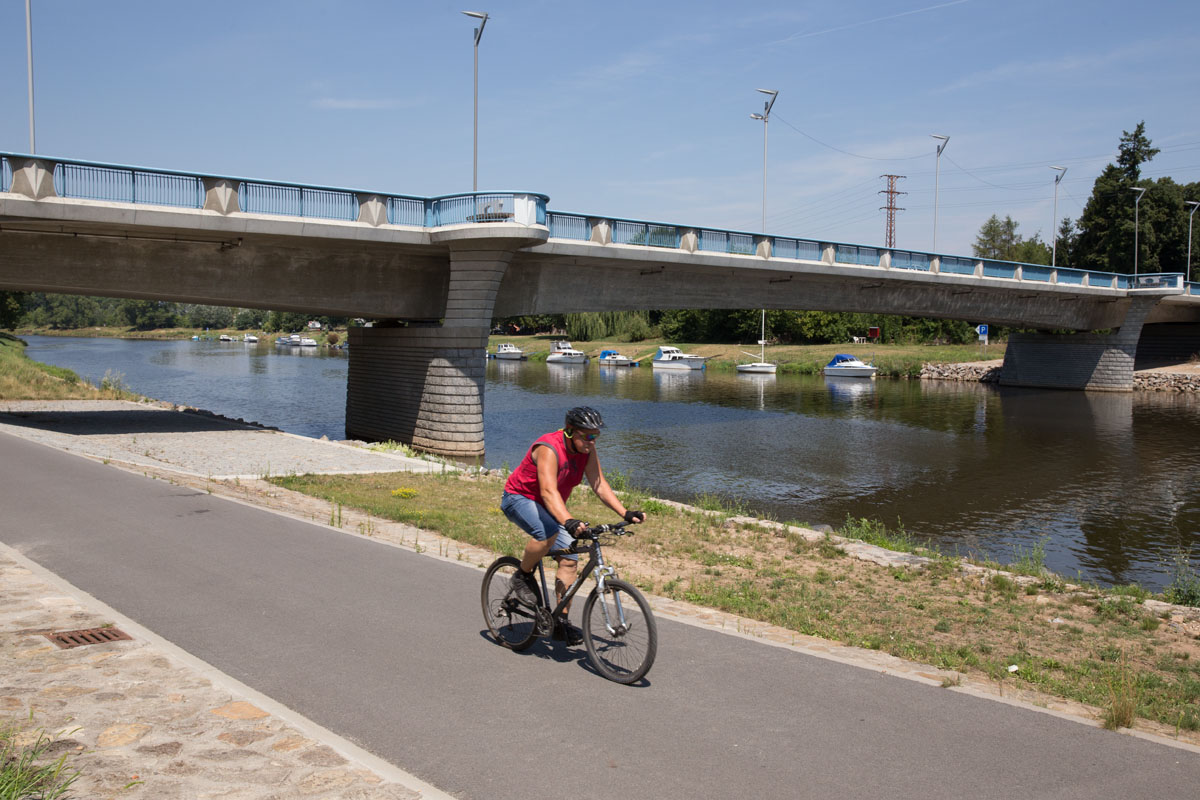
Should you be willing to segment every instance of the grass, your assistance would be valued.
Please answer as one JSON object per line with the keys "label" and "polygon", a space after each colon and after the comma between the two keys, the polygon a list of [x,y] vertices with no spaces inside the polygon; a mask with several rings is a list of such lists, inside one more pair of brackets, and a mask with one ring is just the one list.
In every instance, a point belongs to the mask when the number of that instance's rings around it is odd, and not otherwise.
{"label": "grass", "polygon": [[[923,567],[881,566],[846,556],[835,537],[806,535],[790,526],[745,522],[746,511],[713,494],[695,499],[693,506],[680,508],[627,487],[624,503],[648,512],[648,521],[614,546],[608,556],[624,575],[646,590],[844,644],[868,648],[1015,688],[1029,689],[1095,706],[1123,725],[1128,713],[1183,731],[1200,730],[1200,622],[1161,618],[1140,603],[1149,594],[1133,586],[1106,590],[1072,585],[1044,571],[1042,545],[1015,552],[1014,567],[1005,575],[966,569],[960,560],[928,553],[899,525],[889,527],[875,520],[849,518],[838,532],[892,549],[927,555]],[[501,481],[492,475],[435,475],[294,476],[271,478],[274,483],[348,508],[366,509],[371,519],[403,522],[503,554],[518,555],[527,540],[499,511]],[[598,523],[614,517],[591,493],[580,487],[568,504],[577,517]]]}
{"label": "grass", "polygon": [[12,335],[0,332],[0,399],[13,400],[117,399],[137,400],[142,398],[128,390],[120,374],[107,373],[100,386],[96,387],[82,380],[73,371],[40,363],[29,359],[24,353],[25,343]]}
{"label": "grass", "polygon": [[66,796],[72,783],[77,779],[80,773],[67,765],[67,754],[63,753],[55,759],[48,754],[56,740],[42,730],[26,731],[16,722],[0,723],[0,800],[52,800]]}

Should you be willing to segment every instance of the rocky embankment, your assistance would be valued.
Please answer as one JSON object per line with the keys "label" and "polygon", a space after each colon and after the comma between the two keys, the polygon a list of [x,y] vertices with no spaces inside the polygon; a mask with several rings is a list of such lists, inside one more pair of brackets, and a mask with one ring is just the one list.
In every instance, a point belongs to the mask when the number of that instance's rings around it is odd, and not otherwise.
{"label": "rocky embankment", "polygon": [[1135,390],[1196,393],[1200,392],[1200,373],[1192,372],[1154,371],[1135,372],[1133,382]]}
{"label": "rocky embankment", "polygon": [[1002,360],[982,362],[968,362],[944,364],[924,363],[920,375],[921,379],[952,381],[963,382],[982,382],[989,383],[998,381]]}

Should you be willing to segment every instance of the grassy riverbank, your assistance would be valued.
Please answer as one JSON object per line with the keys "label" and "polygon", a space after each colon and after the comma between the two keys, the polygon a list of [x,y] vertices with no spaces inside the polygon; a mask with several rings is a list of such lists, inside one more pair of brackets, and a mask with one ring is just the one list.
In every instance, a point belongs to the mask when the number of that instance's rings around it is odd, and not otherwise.
{"label": "grassy riverbank", "polygon": [[0,332],[0,399],[13,400],[35,399],[41,400],[88,399],[141,399],[125,389],[120,376],[106,375],[99,388],[82,380],[71,370],[44,364],[29,359],[24,353],[25,343],[16,337]]}
{"label": "grassy riverbank", "polygon": [[[227,335],[239,341],[247,334],[256,335],[261,342],[267,343],[284,334],[278,333],[269,333],[259,330],[179,328],[168,328],[144,330],[122,326],[74,329],[20,328],[16,330],[16,335],[26,335],[161,340],[188,340],[195,336],[205,339],[217,340],[221,335]],[[337,341],[346,341],[346,330],[302,332],[302,335],[315,339],[320,344],[325,344],[331,334],[337,334]]]}
{"label": "grassy riverbank", "polygon": [[[841,344],[821,345],[785,345],[771,346],[766,349],[767,360],[778,364],[778,373],[818,374],[836,353],[850,352],[867,361],[873,361],[879,368],[879,375],[887,377],[918,377],[924,363],[953,363],[1003,358],[1005,345],[993,343],[985,349],[978,345],[872,344]],[[602,350],[612,349],[648,365],[658,347],[663,344],[673,345],[686,352],[708,357],[708,369],[733,371],[736,364],[759,360],[756,353],[753,358],[746,354],[758,350],[757,344],[712,344],[669,342],[661,339],[650,339],[642,342],[622,343],[613,341],[573,342],[574,346],[595,359]],[[494,353],[497,343],[510,342],[521,348],[531,361],[544,361],[553,341],[563,338],[539,334],[526,336],[492,336],[489,340],[489,351]]]}
{"label": "grassy riverbank", "polygon": [[[1129,725],[1134,715],[1180,731],[1200,731],[1200,619],[1169,611],[1152,611],[1141,603],[1149,594],[1135,586],[1108,590],[1073,585],[1043,570],[1040,552],[1015,553],[1006,574],[967,568],[961,560],[931,553],[923,567],[882,566],[847,556],[833,537],[808,539],[795,528],[750,521],[712,497],[697,498],[697,508],[678,508],[631,489],[625,503],[649,511],[650,521],[612,548],[611,557],[623,574],[648,591],[838,642],[873,649],[991,681],[1002,689],[1025,688],[1098,707],[1111,727]],[[277,484],[342,506],[363,509],[374,517],[409,523],[460,541],[511,554],[519,552],[526,540],[498,510],[501,481],[495,476],[462,478],[448,475],[291,476],[271,479]],[[841,533],[897,550],[920,550],[907,535],[864,520],[849,520]],[[571,503],[573,512],[595,522],[613,516],[588,492]],[[1180,579],[1197,587],[1195,574],[1185,569]]]}

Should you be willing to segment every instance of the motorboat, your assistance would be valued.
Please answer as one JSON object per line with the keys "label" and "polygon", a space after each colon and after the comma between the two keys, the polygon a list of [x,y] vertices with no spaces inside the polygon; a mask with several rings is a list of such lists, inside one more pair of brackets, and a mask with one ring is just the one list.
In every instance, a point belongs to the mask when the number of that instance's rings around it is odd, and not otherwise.
{"label": "motorboat", "polygon": [[280,337],[275,340],[275,345],[286,346],[291,346],[291,342],[289,338],[285,337]]}
{"label": "motorboat", "polygon": [[853,355],[849,354],[836,354],[833,358],[823,369],[823,375],[864,378],[873,378],[879,368],[872,365],[866,364]]}
{"label": "motorboat", "polygon": [[247,343],[256,343],[259,341],[257,336],[252,334],[246,333],[243,337],[243,341]]}
{"label": "motorboat", "polygon": [[546,359],[547,363],[572,364],[583,364],[587,362],[587,358],[586,354],[572,347],[570,342],[566,341],[557,341],[552,344],[551,350]]}
{"label": "motorboat", "polygon": [[236,340],[231,336],[226,334],[222,334],[218,336],[218,341],[223,342],[232,342]]}
{"label": "motorboat", "polygon": [[597,362],[599,366],[613,366],[617,367],[632,366],[637,366],[637,362],[625,356],[614,350],[603,350]]}
{"label": "motorboat", "polygon": [[[760,345],[760,354],[758,354],[759,361],[746,364],[740,364],[736,365],[737,372],[744,373],[767,374],[775,374],[777,369],[777,365],[773,363],[765,362],[765,308],[762,313],[762,325],[760,337],[758,341]],[[754,357],[755,354],[741,351],[747,355]]]}
{"label": "motorboat", "polygon": [[301,336],[297,333],[293,333],[288,337],[288,341],[289,345],[294,346],[300,346],[302,340]]}
{"label": "motorboat", "polygon": [[683,353],[678,348],[664,345],[659,347],[652,361],[653,368],[684,370],[701,370],[705,368],[706,358],[698,355]]}
{"label": "motorboat", "polygon": [[315,339],[307,337],[301,337],[299,345],[302,347],[317,347],[318,345]]}
{"label": "motorboat", "polygon": [[494,359],[505,360],[521,360],[525,358],[525,355],[521,349],[510,343],[502,343],[497,346],[496,352],[494,355]]}

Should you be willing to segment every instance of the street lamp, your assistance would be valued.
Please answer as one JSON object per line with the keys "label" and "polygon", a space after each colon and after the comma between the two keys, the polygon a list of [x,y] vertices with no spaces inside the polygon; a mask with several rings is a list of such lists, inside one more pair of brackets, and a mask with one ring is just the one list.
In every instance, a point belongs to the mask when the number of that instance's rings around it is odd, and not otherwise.
{"label": "street lamp", "polygon": [[1197,208],[1200,208],[1200,201],[1185,201],[1185,204],[1193,207],[1189,215],[1188,251],[1186,273],[1189,280],[1191,276],[1190,270],[1192,237],[1192,220],[1196,212]]}
{"label": "street lamp", "polygon": [[27,52],[28,93],[30,154],[36,155],[34,112],[34,87],[32,41],[31,0],[26,0],[25,4],[26,16]]}
{"label": "street lamp", "polygon": [[1058,185],[1064,177],[1067,168],[1059,166],[1051,166],[1050,169],[1058,171],[1054,183],[1054,199],[1051,234],[1052,236],[1052,269],[1056,266],[1057,227],[1057,199]]}
{"label": "street lamp", "polygon": [[1137,192],[1137,196],[1135,200],[1135,245],[1134,274],[1135,282],[1138,275],[1138,264],[1139,248],[1138,244],[1139,224],[1138,207],[1142,196],[1146,190],[1144,187],[1131,187],[1131,191]]}
{"label": "street lamp", "polygon": [[484,12],[462,11],[464,15],[481,20],[478,28],[474,28],[474,115],[473,178],[473,192],[478,192],[478,49],[483,30],[490,15]]}
{"label": "street lamp", "polygon": [[758,92],[768,95],[769,99],[764,102],[764,110],[762,114],[754,113],[750,115],[752,119],[761,120],[764,124],[763,175],[762,225],[762,232],[766,234],[766,223],[765,219],[766,201],[767,163],[767,125],[769,121],[769,115],[778,94],[777,90],[756,89]]}
{"label": "street lamp", "polygon": [[950,137],[942,135],[932,134],[931,137],[941,141],[937,147],[936,154],[935,177],[935,196],[933,226],[933,244],[931,249],[935,255],[937,251],[936,239],[937,233],[938,188],[940,173],[940,157]]}

